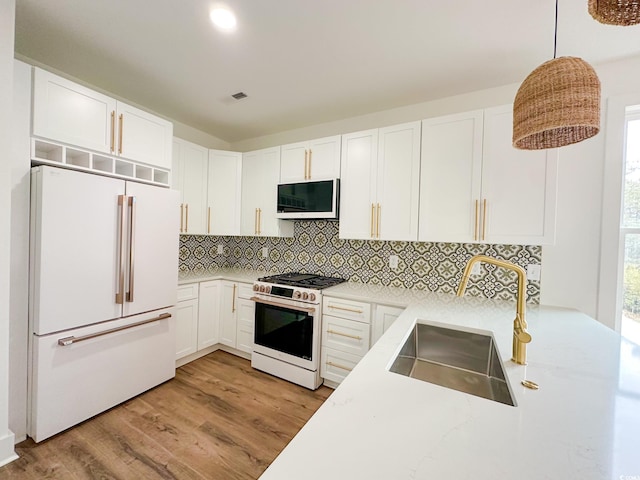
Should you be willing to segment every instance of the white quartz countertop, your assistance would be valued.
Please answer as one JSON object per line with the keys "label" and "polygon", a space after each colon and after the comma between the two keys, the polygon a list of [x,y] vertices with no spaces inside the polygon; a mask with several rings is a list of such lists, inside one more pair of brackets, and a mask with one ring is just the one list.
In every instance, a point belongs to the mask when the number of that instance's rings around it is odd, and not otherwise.
{"label": "white quartz countertop", "polygon": [[269,273],[262,271],[226,268],[220,268],[222,269],[217,269],[213,272],[199,272],[179,273],[178,281],[178,285],[216,280],[225,280],[248,283],[252,283],[260,277],[269,275]]}
{"label": "white quartz countertop", "polygon": [[[528,348],[528,365],[520,366],[510,362],[514,303],[422,293],[420,297],[407,302],[409,306],[290,443],[263,475],[262,480],[307,479],[492,479],[597,479],[640,480],[640,347],[625,342],[614,332],[587,316],[572,310],[546,307],[528,307],[527,319],[533,339]],[[386,370],[416,321],[493,332],[517,406],[513,407],[393,373]],[[349,284],[332,287],[325,294],[341,296],[353,294],[356,288]],[[525,379],[539,383],[539,391],[529,390],[519,383]],[[380,293],[372,302],[403,305],[403,300],[394,303]],[[355,295],[351,298],[363,300],[371,297]]]}

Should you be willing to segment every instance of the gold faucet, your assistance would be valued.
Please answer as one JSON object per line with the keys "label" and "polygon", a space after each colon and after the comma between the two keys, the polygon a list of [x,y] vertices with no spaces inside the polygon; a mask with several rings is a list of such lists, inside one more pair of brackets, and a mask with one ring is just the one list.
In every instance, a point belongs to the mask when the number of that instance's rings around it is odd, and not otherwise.
{"label": "gold faucet", "polygon": [[473,265],[478,262],[484,262],[508,269],[516,272],[518,279],[516,314],[513,324],[513,337],[512,356],[511,360],[520,365],[526,365],[526,344],[531,342],[532,336],[526,331],[527,325],[525,317],[526,274],[523,268],[510,262],[483,255],[475,255],[467,263],[456,296],[463,297]]}

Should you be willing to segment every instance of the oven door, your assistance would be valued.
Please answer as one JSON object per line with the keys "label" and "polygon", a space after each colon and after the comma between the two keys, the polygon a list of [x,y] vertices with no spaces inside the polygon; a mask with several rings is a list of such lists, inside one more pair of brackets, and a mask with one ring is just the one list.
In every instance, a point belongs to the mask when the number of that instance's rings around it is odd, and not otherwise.
{"label": "oven door", "polygon": [[254,351],[273,358],[313,371],[318,370],[320,315],[320,307],[293,301],[275,301],[256,296],[252,298],[256,304],[255,312]]}

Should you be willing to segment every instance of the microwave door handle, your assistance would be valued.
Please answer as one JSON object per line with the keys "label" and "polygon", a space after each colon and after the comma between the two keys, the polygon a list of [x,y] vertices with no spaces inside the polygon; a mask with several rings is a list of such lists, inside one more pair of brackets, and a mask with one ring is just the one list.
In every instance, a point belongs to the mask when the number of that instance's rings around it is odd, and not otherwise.
{"label": "microwave door handle", "polygon": [[268,305],[291,309],[292,310],[304,312],[308,313],[312,313],[316,311],[316,308],[310,307],[300,307],[267,300],[259,298],[254,296],[249,299],[257,303],[262,303]]}

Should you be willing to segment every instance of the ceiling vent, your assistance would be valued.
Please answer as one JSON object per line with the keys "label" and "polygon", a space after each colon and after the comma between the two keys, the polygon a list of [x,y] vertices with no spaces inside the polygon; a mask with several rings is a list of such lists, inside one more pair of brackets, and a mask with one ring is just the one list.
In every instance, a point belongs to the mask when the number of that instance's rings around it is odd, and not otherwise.
{"label": "ceiling vent", "polygon": [[243,92],[239,92],[232,95],[231,95],[234,99],[239,100],[243,100],[241,99],[247,98],[247,94]]}

